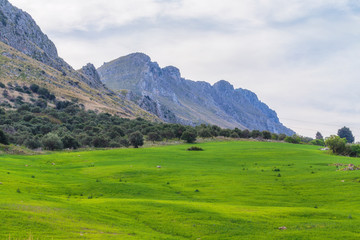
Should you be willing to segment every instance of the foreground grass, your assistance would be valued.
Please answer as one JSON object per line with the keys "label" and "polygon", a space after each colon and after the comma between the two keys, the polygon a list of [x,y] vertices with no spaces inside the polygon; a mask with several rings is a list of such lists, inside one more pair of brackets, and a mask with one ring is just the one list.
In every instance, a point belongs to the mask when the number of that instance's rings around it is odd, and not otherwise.
{"label": "foreground grass", "polygon": [[[329,155],[312,146],[258,142],[218,142],[197,144],[206,151],[200,152],[185,151],[190,145],[181,145],[135,149],[125,149],[101,151],[66,153],[36,156],[20,156],[0,155],[0,220],[0,239],[44,239],[231,239],[358,239],[360,235],[360,172],[337,171],[333,163],[360,164],[360,160]],[[282,226],[286,226],[287,230],[278,230]]]}

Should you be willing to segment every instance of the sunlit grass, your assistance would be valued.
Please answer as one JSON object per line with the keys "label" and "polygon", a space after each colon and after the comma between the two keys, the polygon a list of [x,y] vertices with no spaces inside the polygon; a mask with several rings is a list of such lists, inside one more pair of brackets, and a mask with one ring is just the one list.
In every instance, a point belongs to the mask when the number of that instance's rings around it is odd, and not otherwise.
{"label": "sunlit grass", "polygon": [[[148,148],[66,153],[36,156],[20,156],[0,155],[0,216],[1,222],[0,239],[50,239],[231,239],[358,239],[360,235],[359,225],[360,209],[360,172],[337,171],[333,163],[360,164],[358,159],[333,156],[323,152],[312,146],[259,142],[238,142],[203,143],[195,145],[205,150],[200,152],[187,151],[190,145],[178,145]],[[284,225],[287,230],[279,230]]]}

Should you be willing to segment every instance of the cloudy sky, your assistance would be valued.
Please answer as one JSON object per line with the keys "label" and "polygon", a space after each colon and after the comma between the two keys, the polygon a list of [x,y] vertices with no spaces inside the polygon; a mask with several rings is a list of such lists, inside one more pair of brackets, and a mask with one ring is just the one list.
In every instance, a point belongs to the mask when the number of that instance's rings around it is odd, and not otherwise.
{"label": "cloudy sky", "polygon": [[325,136],[336,134],[338,129],[348,125],[356,137],[356,141],[360,140],[360,1],[354,0],[114,0],[9,0],[12,4],[30,13],[47,35],[55,42],[60,56],[77,69],[89,62],[93,63],[98,67],[104,63],[133,52],[144,52],[161,66],[173,65],[179,68],[184,78],[214,83],[222,79],[229,81],[236,88],[244,88],[254,91],[260,99],[276,111],[284,124],[302,135],[314,137],[317,130]]}

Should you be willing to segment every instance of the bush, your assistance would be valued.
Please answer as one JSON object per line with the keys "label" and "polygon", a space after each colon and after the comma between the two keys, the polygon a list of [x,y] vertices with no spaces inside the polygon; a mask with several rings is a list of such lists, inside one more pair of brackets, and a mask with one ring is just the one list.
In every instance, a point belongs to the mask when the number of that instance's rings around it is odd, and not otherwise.
{"label": "bush", "polygon": [[9,145],[9,141],[7,136],[0,128],[0,143],[5,145]]}
{"label": "bush", "polygon": [[134,148],[138,148],[138,147],[143,145],[144,144],[143,135],[138,131],[137,131],[133,133],[129,136],[129,140],[132,146],[134,146]]}
{"label": "bush", "polygon": [[150,132],[149,134],[148,132],[148,137],[147,137],[149,141],[153,141],[153,142],[157,141],[161,141],[162,139],[162,138],[159,133],[155,132]]}
{"label": "bush", "polygon": [[262,133],[262,137],[265,139],[271,139],[272,137],[271,133],[268,131],[263,131]]}
{"label": "bush", "polygon": [[205,151],[200,147],[193,146],[187,149],[189,151]]}
{"label": "bush", "polygon": [[212,137],[212,135],[209,129],[201,129],[200,131],[199,129],[198,135],[203,138],[208,138]]}
{"label": "bush", "polygon": [[36,149],[41,147],[41,144],[39,140],[35,138],[27,138],[29,139],[25,140],[24,144],[27,148],[32,149]]}
{"label": "bush", "polygon": [[232,138],[240,138],[240,136],[235,132],[234,132],[229,136]]}
{"label": "bush", "polygon": [[346,139],[344,138],[339,138],[341,137],[334,135],[332,135],[326,139],[325,142],[326,146],[328,146],[333,153],[336,154],[343,154],[345,150],[346,146]]}
{"label": "bush", "polygon": [[63,149],[63,144],[60,138],[57,134],[53,133],[47,133],[42,139],[42,143],[43,147],[47,150],[59,150]]}
{"label": "bush", "polygon": [[79,143],[73,136],[69,135],[65,135],[61,140],[63,144],[64,149],[65,148],[72,149],[76,149],[80,147],[80,144]]}
{"label": "bush", "polygon": [[35,93],[37,93],[39,89],[39,86],[35,84],[31,84],[30,87],[31,91]]}
{"label": "bush", "polygon": [[316,139],[311,141],[310,140],[310,144],[320,146],[325,146],[325,143],[323,139]]}
{"label": "bush", "polygon": [[195,142],[197,137],[197,133],[194,131],[187,130],[182,134],[181,139],[187,142],[188,143],[193,143]]}
{"label": "bush", "polygon": [[291,136],[289,136],[285,137],[284,141],[290,143],[297,144],[301,143],[301,138],[299,136],[295,135]]}
{"label": "bush", "polygon": [[108,147],[109,145],[109,139],[103,135],[98,135],[94,137],[92,141],[92,145],[97,148],[101,148]]}

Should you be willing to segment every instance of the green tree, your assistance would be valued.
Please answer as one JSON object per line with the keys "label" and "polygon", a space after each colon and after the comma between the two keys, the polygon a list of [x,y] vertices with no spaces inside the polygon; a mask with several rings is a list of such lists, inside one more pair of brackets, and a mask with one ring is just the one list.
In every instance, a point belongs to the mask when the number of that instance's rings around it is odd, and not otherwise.
{"label": "green tree", "polygon": [[322,134],[318,131],[316,134],[316,137],[314,138],[319,139],[323,139],[323,138]]}
{"label": "green tree", "polygon": [[135,132],[131,134],[130,133],[129,140],[132,146],[134,146],[134,148],[138,148],[138,147],[143,145],[144,143],[143,135],[138,131]]}
{"label": "green tree", "polygon": [[199,129],[198,135],[203,138],[208,138],[212,137],[212,135],[209,129],[205,128],[204,128],[200,130]]}
{"label": "green tree", "polygon": [[355,139],[354,138],[354,137],[350,129],[344,126],[344,127],[338,130],[338,136],[341,138],[345,138],[348,143],[353,143]]}
{"label": "green tree", "polygon": [[262,137],[265,139],[271,139],[272,137],[271,133],[268,131],[262,131]]}
{"label": "green tree", "polygon": [[5,145],[9,145],[9,141],[7,136],[0,128],[0,143]]}
{"label": "green tree", "polygon": [[79,143],[73,136],[69,135],[64,135],[66,136],[63,136],[61,140],[62,140],[63,146],[64,148],[75,149],[79,148],[80,144]]}
{"label": "green tree", "polygon": [[162,139],[162,138],[158,132],[150,132],[149,134],[148,132],[148,137],[147,137],[149,141],[153,141],[153,142],[157,141],[161,141]]}
{"label": "green tree", "polygon": [[193,143],[195,142],[197,137],[197,133],[193,130],[187,130],[182,134],[181,139],[187,142],[188,143]]}
{"label": "green tree", "polygon": [[334,154],[342,154],[344,152],[346,144],[346,139],[344,138],[339,138],[341,137],[334,135],[332,135],[326,139],[325,142],[326,146],[327,146],[331,149]]}
{"label": "green tree", "polygon": [[262,135],[260,131],[258,130],[253,130],[251,133],[251,137],[255,139],[255,138],[262,137]]}
{"label": "green tree", "polygon": [[63,149],[63,144],[60,138],[57,134],[53,133],[47,133],[42,139],[42,143],[43,147],[47,150],[59,150]]}

